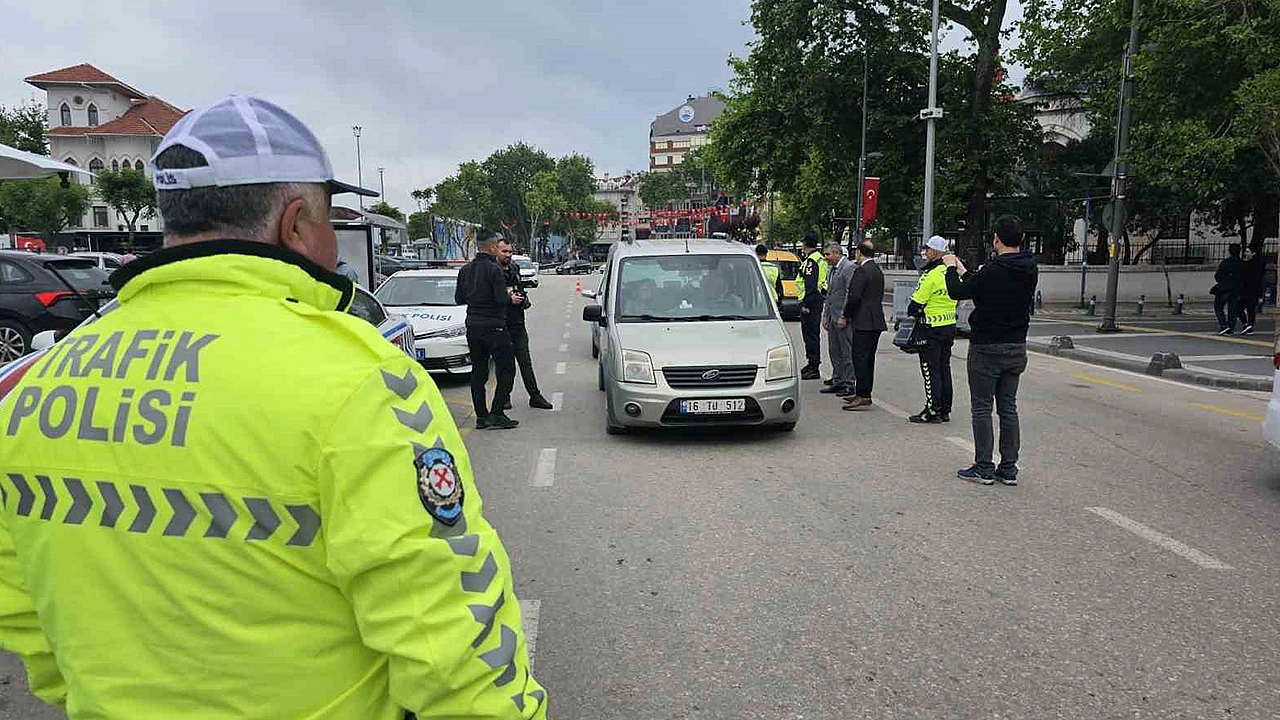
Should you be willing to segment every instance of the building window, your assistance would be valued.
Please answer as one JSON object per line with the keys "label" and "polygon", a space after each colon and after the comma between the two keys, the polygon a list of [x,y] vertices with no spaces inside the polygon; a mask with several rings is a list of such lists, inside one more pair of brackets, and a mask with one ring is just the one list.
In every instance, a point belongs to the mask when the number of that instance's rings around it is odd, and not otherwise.
{"label": "building window", "polygon": [[136,160],[134,164],[134,169],[139,172],[144,172],[144,166],[142,160]]}
{"label": "building window", "polygon": [[92,127],[98,126],[99,122],[98,111],[96,105],[91,103],[88,107],[87,111],[88,113],[88,125]]}
{"label": "building window", "polygon": [[115,172],[119,172],[119,164],[118,160],[113,160],[112,163],[112,171]]}
{"label": "building window", "polygon": [[[89,171],[95,174],[95,175],[102,172],[104,168],[103,162],[96,157],[91,159],[88,165]],[[96,184],[96,177],[90,176],[90,184]]]}
{"label": "building window", "polygon": [[71,108],[65,102],[61,106],[60,113],[61,126],[71,126],[72,122]]}
{"label": "building window", "polygon": [[108,209],[105,207],[98,206],[93,208],[93,224],[95,228],[108,228]]}

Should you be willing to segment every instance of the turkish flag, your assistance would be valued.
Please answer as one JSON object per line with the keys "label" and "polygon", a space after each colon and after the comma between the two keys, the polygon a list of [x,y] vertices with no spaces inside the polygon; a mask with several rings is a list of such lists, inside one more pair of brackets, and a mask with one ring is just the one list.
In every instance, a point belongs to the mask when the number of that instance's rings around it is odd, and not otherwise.
{"label": "turkish flag", "polygon": [[863,202],[862,225],[864,229],[876,218],[878,205],[878,200],[880,188],[880,178],[876,177],[868,177],[864,179],[862,192],[863,194]]}

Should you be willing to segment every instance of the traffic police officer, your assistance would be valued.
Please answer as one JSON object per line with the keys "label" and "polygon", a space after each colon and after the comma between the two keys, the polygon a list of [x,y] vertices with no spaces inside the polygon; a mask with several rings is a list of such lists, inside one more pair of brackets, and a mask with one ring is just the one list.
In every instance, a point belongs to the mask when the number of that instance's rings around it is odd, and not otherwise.
{"label": "traffic police officer", "polygon": [[801,327],[807,360],[807,364],[801,371],[801,379],[816,379],[820,377],[821,352],[820,348],[822,316],[827,286],[829,268],[818,248],[819,242],[817,236],[808,232],[803,239],[803,246],[806,257],[801,267],[801,272],[797,280],[797,291],[801,301]]}
{"label": "traffic police officer", "polygon": [[780,268],[775,264],[767,260],[768,252],[767,246],[763,244],[758,244],[755,248],[755,253],[761,265],[771,295],[776,302],[779,297],[780,275]]}
{"label": "traffic police officer", "polygon": [[955,334],[957,302],[949,296],[946,286],[946,268],[942,260],[948,250],[948,242],[940,236],[933,236],[926,243],[923,253],[927,262],[921,271],[921,277],[908,305],[908,314],[916,317],[916,322],[922,323],[929,342],[919,354],[925,393],[925,409],[908,419],[913,423],[934,423],[949,422],[953,397],[951,357]]}
{"label": "traffic police officer", "polygon": [[547,696],[532,676],[507,554],[482,512],[470,460],[444,401],[427,374],[372,326],[344,312],[353,299],[353,283],[335,272],[338,245],[329,217],[331,192],[368,192],[334,181],[330,161],[314,135],[293,115],[262,99],[234,96],[181,118],[158,147],[153,180],[166,229],[165,250],[130,263],[112,276],[120,307],[73,332],[41,357],[0,404],[0,647],[22,656],[34,694],[65,711],[70,718],[398,720],[405,718],[546,718]]}

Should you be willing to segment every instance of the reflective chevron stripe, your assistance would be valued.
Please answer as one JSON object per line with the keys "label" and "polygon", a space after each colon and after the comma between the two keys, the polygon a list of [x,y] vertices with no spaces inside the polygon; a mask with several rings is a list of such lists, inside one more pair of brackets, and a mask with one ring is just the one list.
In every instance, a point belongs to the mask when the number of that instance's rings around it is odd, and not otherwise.
{"label": "reflective chevron stripe", "polygon": [[[65,477],[57,484],[50,476],[34,475],[34,483],[22,474],[8,473],[9,488],[0,482],[0,490],[6,511],[11,488],[18,500],[13,510],[19,516],[76,526],[91,522],[90,515],[97,508],[102,508],[98,526],[115,529],[126,514],[131,515],[127,527],[129,533],[146,534],[162,526],[161,536],[175,538],[198,537],[226,540],[237,523],[241,523],[244,541],[276,541],[292,547],[312,547],[322,530],[321,517],[313,507],[303,504],[276,505],[264,497],[230,497],[220,492],[197,493],[173,487],[152,489],[136,484],[122,484],[100,480],[93,482],[99,494],[93,495],[82,478]],[[487,587],[497,570],[491,558],[470,583]],[[459,554],[476,554],[479,545],[465,538],[450,540]],[[72,502],[60,519],[55,515],[65,495]],[[156,522],[165,505],[171,513],[163,526]],[[41,509],[36,515],[37,495],[37,485]],[[278,532],[287,523],[289,534]],[[197,519],[208,518],[208,526]],[[164,500],[158,510],[157,498]]]}

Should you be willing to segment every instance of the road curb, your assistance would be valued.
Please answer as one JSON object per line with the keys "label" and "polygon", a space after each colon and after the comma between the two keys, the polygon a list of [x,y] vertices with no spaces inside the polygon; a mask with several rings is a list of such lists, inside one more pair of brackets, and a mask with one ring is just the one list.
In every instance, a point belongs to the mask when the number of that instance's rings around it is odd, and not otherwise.
{"label": "road curb", "polygon": [[1151,359],[1145,360],[1137,357],[1125,358],[1090,351],[1089,349],[1056,347],[1049,342],[1028,339],[1028,351],[1075,360],[1086,363],[1210,387],[1258,391],[1268,391],[1272,389],[1272,379],[1229,373],[1209,373],[1192,369],[1164,369],[1162,364]]}

